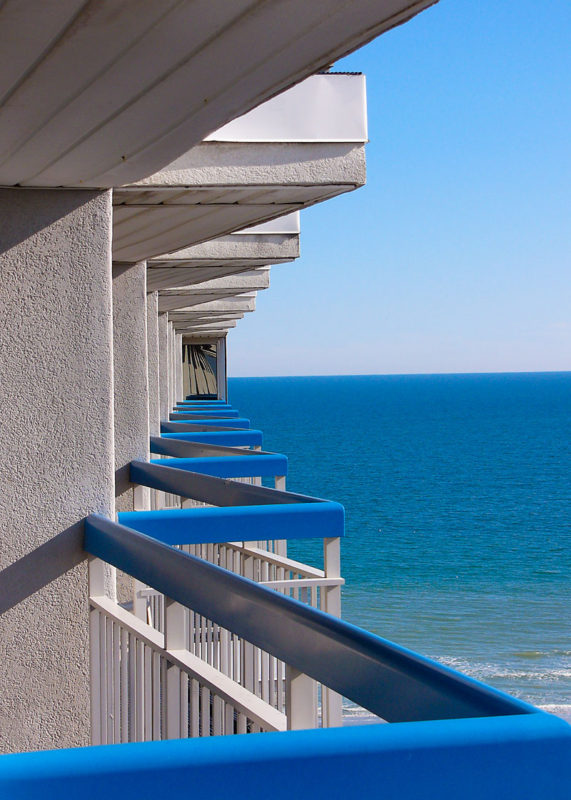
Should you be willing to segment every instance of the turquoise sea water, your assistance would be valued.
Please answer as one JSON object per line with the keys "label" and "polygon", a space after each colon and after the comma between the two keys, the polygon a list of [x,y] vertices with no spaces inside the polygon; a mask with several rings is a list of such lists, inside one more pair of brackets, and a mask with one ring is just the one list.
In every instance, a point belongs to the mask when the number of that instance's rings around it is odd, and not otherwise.
{"label": "turquoise sea water", "polygon": [[[337,500],[346,506],[346,537],[342,547],[342,572],[347,581],[343,596],[343,618],[533,703],[568,716],[571,706],[571,486],[571,373],[407,376],[352,376],[230,379],[230,401],[264,431],[264,448],[289,456],[288,489]],[[319,563],[320,553],[315,543],[296,543],[289,548],[293,557]]]}

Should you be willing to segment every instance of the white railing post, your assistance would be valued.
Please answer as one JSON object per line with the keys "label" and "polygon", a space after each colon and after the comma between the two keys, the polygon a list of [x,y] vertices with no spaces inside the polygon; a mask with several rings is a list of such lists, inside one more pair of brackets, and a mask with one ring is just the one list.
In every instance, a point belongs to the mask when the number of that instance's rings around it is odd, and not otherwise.
{"label": "white railing post", "polygon": [[[187,719],[188,698],[182,690],[181,681],[181,672],[178,666],[170,663],[167,668],[167,684],[166,731],[168,739],[186,737],[186,732],[181,730],[183,720]],[[186,609],[182,606],[169,598],[165,598],[165,650],[186,650]]]}
{"label": "white railing post", "polygon": [[[243,684],[247,689],[257,695],[257,688],[255,678],[255,656],[254,645],[244,640],[241,640],[242,658]],[[249,555],[243,555],[243,575],[251,580],[255,580],[255,558]]]}
{"label": "white railing post", "polygon": [[313,679],[286,663],[286,713],[288,730],[311,729],[317,727],[317,684]]}
{"label": "white railing post", "polygon": [[[322,687],[322,727],[339,727],[343,725],[342,710],[342,696],[330,688]],[[340,552],[340,537],[324,538],[324,570],[326,578],[341,578]],[[323,610],[336,617],[341,617],[341,585],[335,585],[324,588],[324,606]]]}
{"label": "white railing post", "polygon": [[148,601],[147,597],[143,594],[143,590],[147,587],[144,583],[136,579],[133,579],[133,612],[135,616],[144,622],[148,624],[148,616],[147,611]]}
{"label": "white railing post", "polygon": [[[286,557],[287,555],[287,540],[276,540],[275,545],[275,550],[276,554]],[[274,476],[274,486],[276,490],[286,491],[286,476]]]}
{"label": "white railing post", "polygon": [[[104,695],[102,691],[102,680],[105,672],[102,660],[104,656],[101,640],[103,618],[97,609],[90,608],[89,614],[90,634],[90,699],[91,741],[92,745],[104,744],[105,738],[107,710]],[[99,597],[105,596],[108,588],[109,571],[104,561],[90,556],[88,563],[88,593],[90,597],[94,596]]]}

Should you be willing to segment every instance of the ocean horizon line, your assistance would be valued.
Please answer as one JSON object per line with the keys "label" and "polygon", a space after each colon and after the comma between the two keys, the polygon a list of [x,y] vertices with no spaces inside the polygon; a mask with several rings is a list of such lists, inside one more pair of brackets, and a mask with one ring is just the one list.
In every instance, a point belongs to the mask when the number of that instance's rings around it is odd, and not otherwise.
{"label": "ocean horizon line", "polygon": [[229,379],[235,380],[252,379],[297,378],[329,378],[388,377],[441,377],[498,376],[517,375],[521,376],[528,375],[571,375],[571,369],[567,370],[532,370],[461,372],[408,372],[396,373],[392,372],[382,373],[373,372],[369,373],[327,373],[311,374],[307,373],[299,374],[259,375],[229,375]]}

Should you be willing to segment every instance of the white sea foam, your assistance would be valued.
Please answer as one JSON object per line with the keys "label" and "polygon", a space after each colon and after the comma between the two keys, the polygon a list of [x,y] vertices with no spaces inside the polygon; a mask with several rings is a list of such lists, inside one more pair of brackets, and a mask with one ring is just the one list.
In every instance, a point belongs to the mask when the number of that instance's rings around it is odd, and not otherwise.
{"label": "white sea foam", "polygon": [[[491,662],[479,663],[471,663],[462,658],[445,656],[439,657],[435,655],[434,659],[447,666],[483,681],[493,681],[494,679],[513,680],[549,681],[554,682],[561,680],[571,680],[571,666],[561,666],[550,668],[544,665],[535,667],[530,663],[526,668],[510,666]],[[547,656],[552,654],[544,654]]]}

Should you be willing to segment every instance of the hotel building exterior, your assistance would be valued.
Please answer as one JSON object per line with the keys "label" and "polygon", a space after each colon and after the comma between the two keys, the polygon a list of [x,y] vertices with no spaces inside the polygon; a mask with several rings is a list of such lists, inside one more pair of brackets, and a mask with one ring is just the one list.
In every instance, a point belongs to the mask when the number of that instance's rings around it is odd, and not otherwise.
{"label": "hotel building exterior", "polygon": [[[322,796],[376,791],[381,797],[566,797],[565,764],[571,754],[570,727],[554,717],[341,621],[340,541],[344,510],[335,502],[286,492],[287,458],[263,451],[262,434],[227,400],[225,339],[270,282],[270,268],[298,257],[301,210],[365,184],[366,105],[364,76],[330,72],[333,61],[433,4],[430,0],[295,0],[212,2],[193,0],[9,0],[0,7],[2,69],[0,73],[0,395],[2,402],[0,453],[2,544],[0,552],[0,788],[16,797],[79,795],[147,796],[165,787],[202,797],[229,791],[246,798],[263,782],[278,797],[306,791]],[[288,539],[313,538],[323,540],[323,569],[288,559]],[[392,724],[342,727],[343,696]]]}

